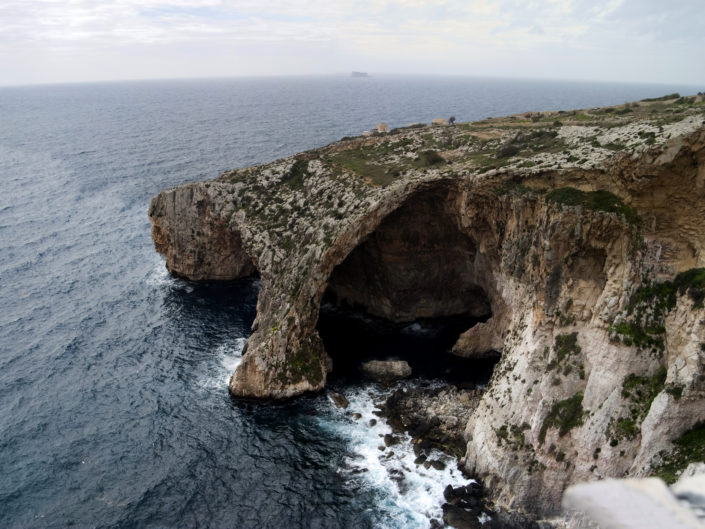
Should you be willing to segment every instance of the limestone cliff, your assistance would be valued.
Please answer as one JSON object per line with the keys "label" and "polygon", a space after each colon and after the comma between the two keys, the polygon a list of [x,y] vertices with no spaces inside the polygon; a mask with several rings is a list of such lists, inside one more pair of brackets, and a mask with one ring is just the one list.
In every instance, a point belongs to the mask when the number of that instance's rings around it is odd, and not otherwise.
{"label": "limestone cliff", "polygon": [[412,126],[376,136],[348,139],[269,164],[226,172],[215,180],[181,186],[155,196],[149,211],[155,244],[173,274],[192,279],[230,279],[258,272],[262,280],[255,323],[242,362],[229,383],[234,396],[283,398],[324,388],[331,363],[315,327],[323,294],[394,322],[464,314],[490,318],[462,334],[453,352],[468,356],[502,352],[489,386],[466,426],[467,451],[461,463],[493,490],[499,505],[547,515],[559,506],[561,493],[570,483],[610,476],[646,475],[674,462],[670,443],[705,420],[705,259],[705,102],[699,97],[579,111],[526,114],[451,126]]}

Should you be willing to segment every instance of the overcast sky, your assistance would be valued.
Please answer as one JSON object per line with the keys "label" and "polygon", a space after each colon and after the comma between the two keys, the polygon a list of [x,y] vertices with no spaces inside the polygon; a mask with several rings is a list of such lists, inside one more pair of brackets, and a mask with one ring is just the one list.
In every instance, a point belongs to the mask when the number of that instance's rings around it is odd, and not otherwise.
{"label": "overcast sky", "polygon": [[705,0],[276,0],[272,1],[238,0],[0,0],[0,85],[132,79],[347,73],[354,69],[373,73],[411,73],[646,82],[705,85]]}

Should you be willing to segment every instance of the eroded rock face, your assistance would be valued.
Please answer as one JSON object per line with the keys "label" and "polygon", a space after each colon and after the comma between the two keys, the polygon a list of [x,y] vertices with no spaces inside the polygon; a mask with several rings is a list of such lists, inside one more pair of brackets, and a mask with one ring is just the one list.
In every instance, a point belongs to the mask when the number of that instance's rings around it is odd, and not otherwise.
{"label": "eroded rock face", "polygon": [[207,186],[200,184],[194,184],[183,186],[160,193],[151,203],[149,213],[150,219],[160,219],[152,224],[152,237],[157,251],[165,255],[168,271],[176,276],[196,280],[208,279],[213,280],[226,280],[249,276],[256,272],[253,262],[243,249],[241,237],[238,232],[231,229],[221,214],[222,205],[218,199],[219,184],[214,183]]}
{"label": "eroded rock face", "polygon": [[[234,396],[283,398],[324,388],[331,363],[315,328],[324,292],[392,321],[456,314],[492,315],[488,321],[465,332],[453,349],[458,355],[475,356],[502,352],[489,385],[466,422],[464,468],[484,480],[499,506],[548,515],[560,506],[561,492],[571,483],[605,477],[640,476],[655,471],[672,442],[705,416],[705,318],[697,275],[676,278],[670,287],[652,288],[650,281],[671,281],[680,272],[705,266],[705,120],[702,106],[673,104],[663,116],[643,103],[627,116],[597,109],[578,113],[540,116],[532,128],[521,124],[520,133],[510,130],[517,117],[449,127],[410,128],[384,136],[353,139],[261,166],[228,172],[215,181],[183,186],[158,195],[149,209],[155,243],[172,273],[192,279],[226,279],[260,272],[261,284],[256,318],[243,360],[229,383]],[[559,117],[562,127],[547,126]]]}

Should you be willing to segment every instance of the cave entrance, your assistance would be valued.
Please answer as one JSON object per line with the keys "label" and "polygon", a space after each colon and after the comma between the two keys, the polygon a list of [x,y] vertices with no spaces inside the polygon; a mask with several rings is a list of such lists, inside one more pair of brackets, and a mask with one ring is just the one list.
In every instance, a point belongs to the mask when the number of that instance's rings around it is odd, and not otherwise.
{"label": "cave entrance", "polygon": [[469,360],[450,354],[450,350],[462,332],[492,316],[491,302],[484,285],[488,278],[478,273],[476,246],[471,238],[460,230],[457,212],[457,190],[446,186],[415,193],[400,207],[385,218],[376,229],[349,254],[331,273],[319,315],[318,330],[334,366],[332,376],[353,376],[361,362],[373,359],[398,358],[408,361],[415,375],[481,382],[490,375],[494,360]]}

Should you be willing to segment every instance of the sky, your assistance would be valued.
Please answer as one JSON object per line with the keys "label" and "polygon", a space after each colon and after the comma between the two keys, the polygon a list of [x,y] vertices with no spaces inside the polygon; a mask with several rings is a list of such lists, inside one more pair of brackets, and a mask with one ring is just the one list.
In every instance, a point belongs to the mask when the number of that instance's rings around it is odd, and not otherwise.
{"label": "sky", "polygon": [[705,90],[705,0],[261,0],[0,0],[0,85],[113,80],[286,75],[348,74],[353,70],[382,74],[422,74],[559,79],[701,85]]}

